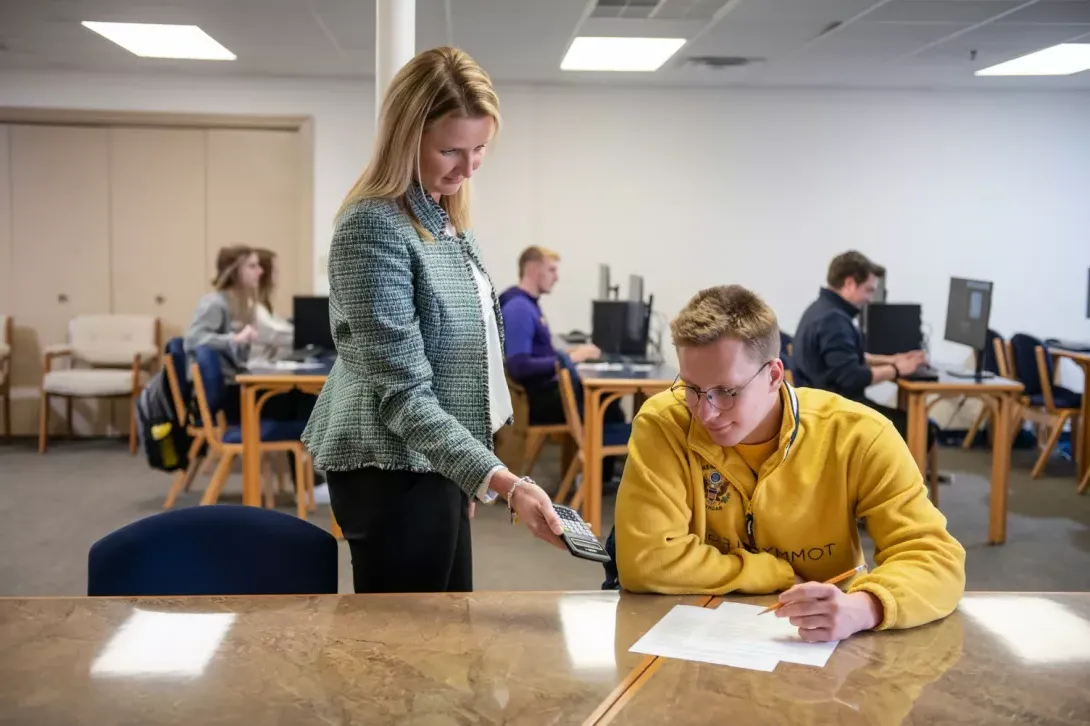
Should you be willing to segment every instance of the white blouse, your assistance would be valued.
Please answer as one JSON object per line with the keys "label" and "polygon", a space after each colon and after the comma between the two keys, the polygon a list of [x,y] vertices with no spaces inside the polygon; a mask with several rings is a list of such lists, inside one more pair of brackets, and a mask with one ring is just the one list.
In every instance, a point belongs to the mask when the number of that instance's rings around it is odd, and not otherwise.
{"label": "white blouse", "polygon": [[490,416],[493,433],[497,432],[514,413],[505,375],[503,351],[500,340],[498,323],[492,300],[493,287],[483,271],[474,263],[472,267],[478,290],[481,309],[486,330],[487,350],[487,368],[490,410]]}

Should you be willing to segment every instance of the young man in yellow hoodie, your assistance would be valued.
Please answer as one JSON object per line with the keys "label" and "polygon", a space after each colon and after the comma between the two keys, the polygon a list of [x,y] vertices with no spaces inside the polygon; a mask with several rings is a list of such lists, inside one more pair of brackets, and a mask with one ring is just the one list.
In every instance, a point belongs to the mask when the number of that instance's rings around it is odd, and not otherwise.
{"label": "young man in yellow hoodie", "polygon": [[[706,289],[694,296],[670,326],[682,374],[673,388],[650,399],[636,417],[616,509],[616,560],[621,586],[629,591],[671,594],[780,593],[778,617],[787,617],[806,641],[839,640],[861,630],[912,627],[947,616],[964,592],[964,549],[946,530],[946,519],[929,501],[920,472],[904,442],[887,418],[869,408],[826,391],[793,388],[784,381],[778,325],[773,311],[754,293],[734,285]],[[821,583],[864,562],[856,518],[864,518],[875,545],[875,569],[839,587]]]}

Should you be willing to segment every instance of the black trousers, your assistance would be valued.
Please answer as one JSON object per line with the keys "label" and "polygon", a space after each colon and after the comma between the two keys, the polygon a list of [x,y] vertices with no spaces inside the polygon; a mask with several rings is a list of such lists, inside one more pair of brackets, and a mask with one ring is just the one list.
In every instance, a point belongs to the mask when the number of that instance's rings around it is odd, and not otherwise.
{"label": "black trousers", "polygon": [[355,593],[472,592],[472,548],[468,497],[456,484],[440,475],[368,468],[345,472],[327,471],[332,510],[350,547]]}
{"label": "black trousers", "polygon": [[[906,441],[908,428],[907,412],[900,409],[886,406],[876,403],[868,399],[864,399],[863,402],[870,407],[879,412],[892,421],[897,430]],[[927,451],[930,451],[936,440],[938,431],[938,427],[929,420],[927,430]]]}

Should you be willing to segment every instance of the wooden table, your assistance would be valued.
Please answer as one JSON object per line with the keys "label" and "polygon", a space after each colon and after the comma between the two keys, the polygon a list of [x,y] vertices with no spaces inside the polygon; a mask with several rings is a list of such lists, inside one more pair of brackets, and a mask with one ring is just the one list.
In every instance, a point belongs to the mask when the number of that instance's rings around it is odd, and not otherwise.
{"label": "wooden table", "polygon": [[261,473],[259,444],[260,440],[260,412],[266,401],[273,396],[289,392],[294,389],[316,395],[322,390],[329,371],[329,365],[320,368],[289,371],[261,370],[257,369],[245,374],[238,375],[236,380],[240,387],[240,422],[243,450],[242,461],[243,505],[261,506]]}
{"label": "wooden table", "polygon": [[581,724],[625,690],[628,677],[645,659],[627,649],[676,603],[703,605],[711,599],[589,593],[488,593],[465,595],[376,595],[138,599],[0,599],[0,722],[16,724],[244,724],[255,726],[266,724]]}
{"label": "wooden table", "polygon": [[1090,593],[969,593],[956,613],[943,621],[912,630],[858,634],[840,643],[824,669],[781,663],[772,674],[658,658],[597,723],[686,726],[736,724],[833,725],[878,724],[1086,724],[1090,718]]}
{"label": "wooden table", "polygon": [[[628,648],[676,604],[716,607],[711,597],[687,598],[595,592],[549,593],[153,598],[138,599],[68,598],[0,599],[0,722],[18,724],[339,724],[725,724],[806,724],[995,723],[1086,724],[1090,707],[1090,593],[969,593],[956,613],[943,621],[908,631],[858,634],[840,644],[824,669],[782,664],[769,673],[635,655]],[[772,597],[730,599],[765,605]]]}
{"label": "wooden table", "polygon": [[667,389],[675,382],[677,371],[666,366],[657,366],[649,370],[627,366],[618,370],[601,370],[590,368],[580,368],[584,397],[584,465],[582,483],[584,490],[582,514],[594,533],[600,537],[604,534],[601,530],[602,488],[602,435],[606,408],[613,402],[627,395],[637,394],[652,395]]}
{"label": "wooden table", "polygon": [[937,399],[961,396],[978,398],[991,410],[995,444],[992,448],[992,468],[989,513],[989,543],[1001,544],[1005,541],[1011,446],[998,443],[1011,441],[1011,427],[1023,388],[1020,382],[998,377],[980,379],[954,377],[942,372],[938,381],[914,381],[902,379],[897,380],[900,406],[908,413],[908,446],[922,473],[926,472],[928,409]]}
{"label": "wooden table", "polygon": [[[1050,346],[1049,351],[1054,358],[1065,358],[1072,361],[1082,369],[1084,376],[1084,387],[1080,412],[1080,418],[1076,429],[1079,434],[1078,441],[1073,441],[1072,446],[1077,466],[1077,476],[1082,483],[1090,482],[1090,353],[1083,351],[1074,351]],[[1084,484],[1080,484],[1080,491],[1082,491]]]}

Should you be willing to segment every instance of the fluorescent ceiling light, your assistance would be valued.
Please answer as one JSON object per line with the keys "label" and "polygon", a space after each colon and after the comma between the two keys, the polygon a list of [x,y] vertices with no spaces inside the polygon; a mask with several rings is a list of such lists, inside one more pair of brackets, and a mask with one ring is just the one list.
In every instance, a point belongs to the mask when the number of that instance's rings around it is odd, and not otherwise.
{"label": "fluorescent ceiling light", "polygon": [[235,60],[236,56],[196,25],[176,25],[100,22],[85,21],[81,24],[140,57],[206,60]]}
{"label": "fluorescent ceiling light", "polygon": [[680,38],[593,37],[576,37],[561,64],[561,69],[568,71],[654,71],[661,67],[687,40]]}
{"label": "fluorescent ceiling light", "polygon": [[977,71],[974,75],[981,76],[1039,76],[1068,75],[1090,70],[1090,44],[1075,44],[1069,43],[1054,46]]}

